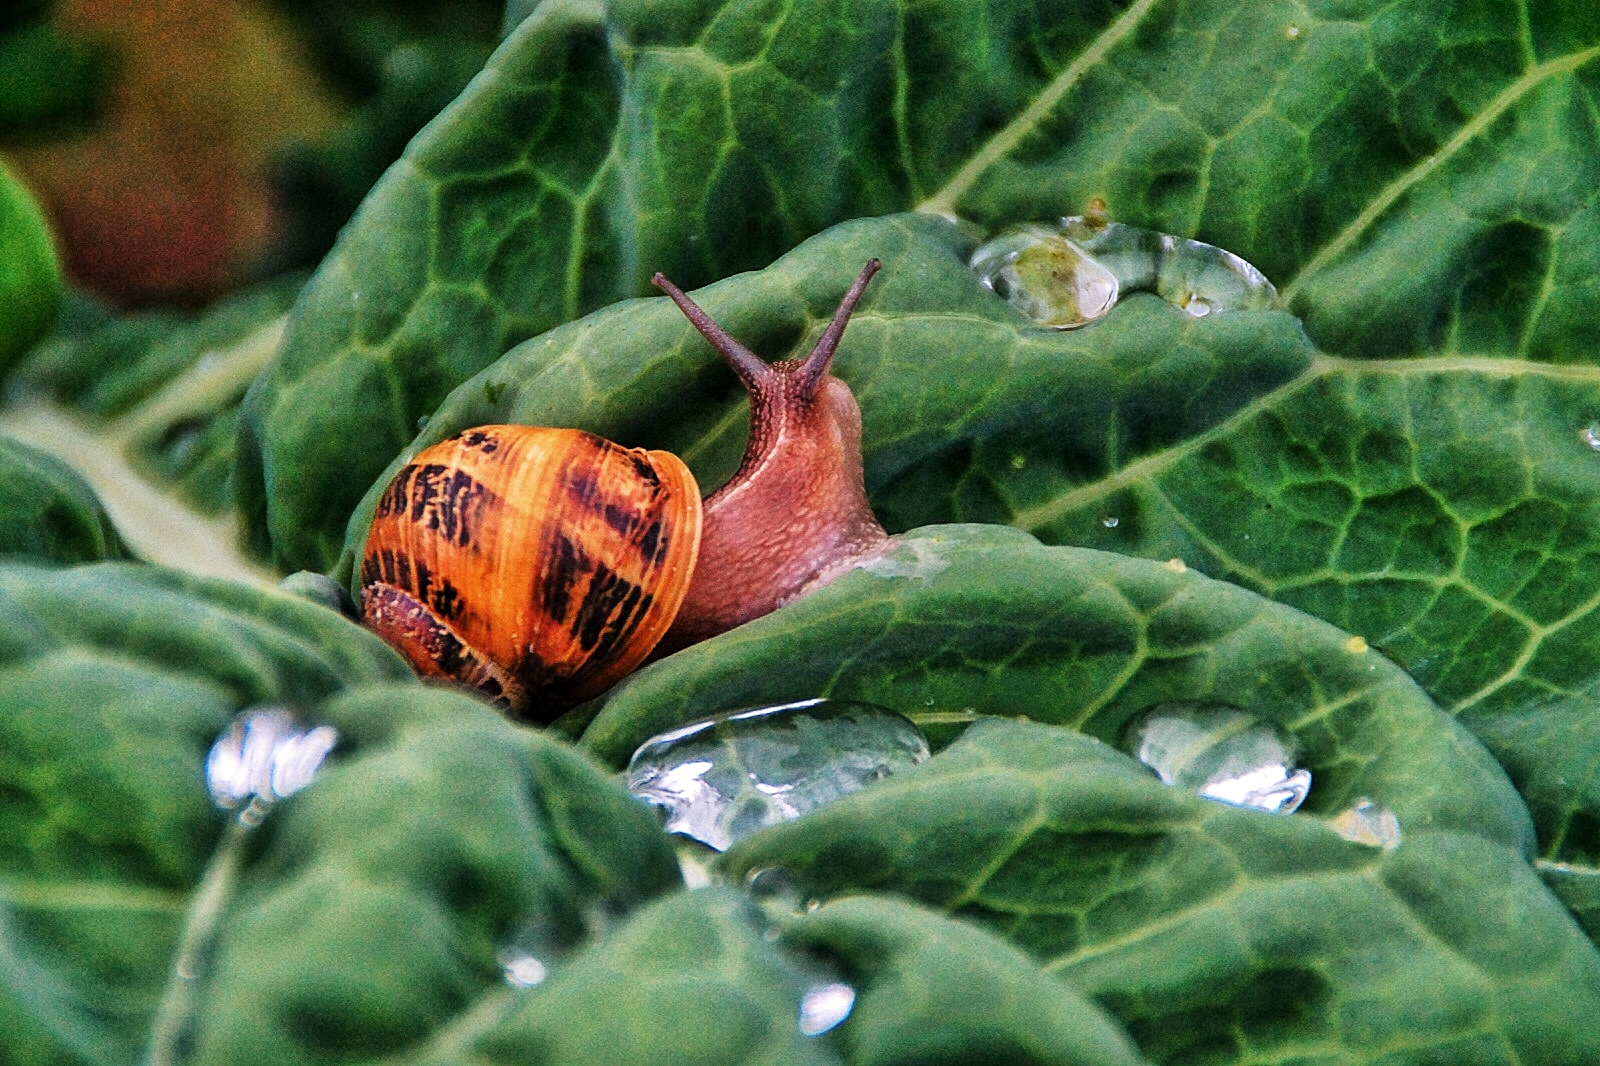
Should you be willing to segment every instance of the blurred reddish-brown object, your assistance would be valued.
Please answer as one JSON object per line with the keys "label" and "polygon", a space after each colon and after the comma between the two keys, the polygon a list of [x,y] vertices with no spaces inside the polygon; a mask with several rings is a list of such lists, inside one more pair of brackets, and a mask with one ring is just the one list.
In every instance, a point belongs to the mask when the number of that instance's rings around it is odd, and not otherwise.
{"label": "blurred reddish-brown object", "polygon": [[92,35],[113,45],[119,61],[110,97],[92,128],[7,150],[39,195],[56,228],[68,274],[76,283],[124,304],[204,301],[243,279],[268,251],[278,225],[267,170],[274,153],[296,137],[313,137],[332,127],[337,109],[287,25],[261,3],[244,0],[148,0],[135,4],[103,0],[60,0],[55,17],[64,30]]}

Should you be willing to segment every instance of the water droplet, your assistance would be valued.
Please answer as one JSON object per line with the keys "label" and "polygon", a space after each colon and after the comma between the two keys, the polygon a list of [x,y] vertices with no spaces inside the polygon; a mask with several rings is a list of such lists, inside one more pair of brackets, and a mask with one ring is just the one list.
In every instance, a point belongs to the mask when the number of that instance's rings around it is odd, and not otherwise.
{"label": "water droplet", "polygon": [[855,1003],[855,990],[848,984],[841,982],[829,982],[811,986],[801,999],[798,1028],[802,1034],[809,1037],[821,1035],[836,1027],[849,1017]]}
{"label": "water droplet", "polygon": [[520,988],[532,988],[543,982],[548,975],[548,969],[542,961],[531,954],[516,948],[508,948],[498,953],[497,960],[501,964],[507,984]]}
{"label": "water droplet", "polygon": [[1271,309],[1278,306],[1278,295],[1274,286],[1254,266],[1235,254],[1204,242],[1163,235],[1155,288],[1157,293],[1195,317],[1204,317],[1218,311]]}
{"label": "water droplet", "polygon": [[1169,785],[1193,789],[1203,796],[1226,803],[1286,814],[1291,813],[1303,803],[1311,784],[1310,772],[1294,766],[1295,751],[1293,739],[1276,726],[1234,708],[1201,708],[1178,704],[1164,704],[1153,709],[1130,729],[1128,749]]}
{"label": "water droplet", "polygon": [[1006,231],[978,248],[970,262],[982,282],[1022,313],[1042,325],[1065,329],[1082,326],[1102,318],[1126,292],[1154,292],[1196,318],[1222,311],[1279,307],[1277,289],[1252,265],[1235,254],[1206,243],[1108,221],[1103,212],[1092,211],[1086,215],[1062,217],[1055,225],[1028,223]]}
{"label": "water droplet", "polygon": [[624,775],[632,794],[666,810],[666,831],[690,836],[720,851],[758,829],[796,817],[885,776],[924,761],[930,755],[926,739],[906,717],[888,709],[849,701],[814,699],[784,705],[728,713],[653,737],[635,752]]}
{"label": "water droplet", "polygon": [[745,878],[746,889],[753,899],[771,902],[783,909],[797,913],[804,908],[805,898],[797,881],[789,871],[780,867],[767,867],[750,871]]}
{"label": "water droplet", "polygon": [[1286,37],[1291,40],[1298,38],[1301,32],[1300,26],[1291,24],[1286,27],[1285,32]]}
{"label": "water droplet", "polygon": [[1371,799],[1361,798],[1350,808],[1329,819],[1330,826],[1341,836],[1350,841],[1374,847],[1392,848],[1400,844],[1401,832],[1397,816],[1391,811],[1378,807]]}
{"label": "water droplet", "polygon": [[1580,432],[1580,438],[1593,450],[1600,451],[1600,420],[1591,423]]}
{"label": "water droplet", "polygon": [[249,801],[241,817],[253,824],[259,820],[265,806],[308,785],[337,741],[339,733],[329,725],[301,731],[292,717],[280,707],[242,712],[212,746],[206,764],[207,784],[214,802],[225,810]]}
{"label": "water droplet", "polygon": [[1102,517],[1101,522],[1102,526],[1108,529],[1116,528],[1119,524],[1119,517],[1109,515]]}
{"label": "water droplet", "polygon": [[1061,329],[1077,328],[1101,317],[1118,301],[1119,283],[1116,276],[1073,241],[1043,225],[1028,224],[978,248],[970,262],[983,284],[1005,298],[1012,306],[1040,324]]}

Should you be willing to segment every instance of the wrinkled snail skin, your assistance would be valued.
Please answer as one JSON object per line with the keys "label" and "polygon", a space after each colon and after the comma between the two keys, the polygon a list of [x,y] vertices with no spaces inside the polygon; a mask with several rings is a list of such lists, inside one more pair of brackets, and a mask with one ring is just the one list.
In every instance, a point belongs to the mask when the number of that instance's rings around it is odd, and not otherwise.
{"label": "wrinkled snail skin", "polygon": [[871,512],[863,484],[860,413],[849,388],[828,370],[847,321],[879,262],[873,259],[856,279],[817,346],[806,359],[767,364],[730,337],[682,292],[658,274],[654,279],[736,372],[751,396],[750,439],[737,473],[703,503],[688,466],[671,453],[625,448],[583,431],[507,425],[477,427],[419,452],[395,477],[378,501],[360,566],[362,620],[405,656],[420,674],[468,684],[521,719],[545,721],[609,688],[652,654],[680,649],[772,611],[886,544],[887,537]]}

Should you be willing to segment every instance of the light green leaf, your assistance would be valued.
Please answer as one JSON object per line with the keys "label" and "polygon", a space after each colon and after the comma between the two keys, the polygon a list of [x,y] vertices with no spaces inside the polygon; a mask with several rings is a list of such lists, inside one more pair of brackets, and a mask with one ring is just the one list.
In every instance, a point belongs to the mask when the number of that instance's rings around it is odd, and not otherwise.
{"label": "light green leaf", "polygon": [[0,156],[0,375],[6,373],[54,321],[61,296],[60,268],[49,226],[38,204],[7,163]]}

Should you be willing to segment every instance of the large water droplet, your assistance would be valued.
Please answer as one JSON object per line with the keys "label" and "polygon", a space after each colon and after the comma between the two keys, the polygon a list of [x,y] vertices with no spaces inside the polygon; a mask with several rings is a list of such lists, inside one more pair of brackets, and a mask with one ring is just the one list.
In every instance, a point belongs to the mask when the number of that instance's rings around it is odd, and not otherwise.
{"label": "large water droplet", "polygon": [[303,731],[288,712],[276,707],[242,712],[212,746],[206,764],[207,784],[214,802],[225,810],[249,803],[242,816],[259,817],[265,806],[308,785],[339,738],[332,726],[319,726]]}
{"label": "large water droplet", "polygon": [[1272,724],[1233,708],[1202,708],[1169,704],[1156,707],[1129,730],[1129,746],[1134,756],[1153,769],[1165,784],[1194,789],[1202,796],[1231,804],[1287,814],[1297,810],[1310,790],[1311,773],[1294,765],[1295,748],[1292,738]]}
{"label": "large water droplet", "polygon": [[854,1006],[856,995],[855,990],[848,984],[841,982],[827,982],[812,986],[803,995],[800,1006],[799,1027],[801,1033],[809,1037],[821,1035],[836,1027],[848,1018]]}
{"label": "large water droplet", "polygon": [[1600,420],[1591,423],[1580,432],[1580,438],[1593,450],[1600,451]]}
{"label": "large water droplet", "polygon": [[1119,293],[1119,279],[1075,242],[1043,226],[1029,224],[981,247],[970,262],[984,284],[1009,301],[1016,309],[1043,325],[1064,329],[1077,328],[1102,316],[1115,304]]}
{"label": "large water droplet", "polygon": [[634,754],[625,773],[627,786],[635,795],[666,810],[668,832],[685,834],[721,851],[760,828],[794,818],[880,778],[922,762],[930,755],[926,739],[908,719],[893,711],[863,703],[818,699],[730,713],[664,733],[647,741]]}
{"label": "large water droplet", "polygon": [[969,262],[981,281],[1038,324],[1066,329],[1085,325],[1104,316],[1125,293],[1140,291],[1154,292],[1196,318],[1222,311],[1275,308],[1280,305],[1276,289],[1255,267],[1237,255],[1210,244],[1107,221],[1103,214],[1092,212],[1086,215],[1062,217],[1055,226],[1033,222],[1012,228],[977,248]]}

